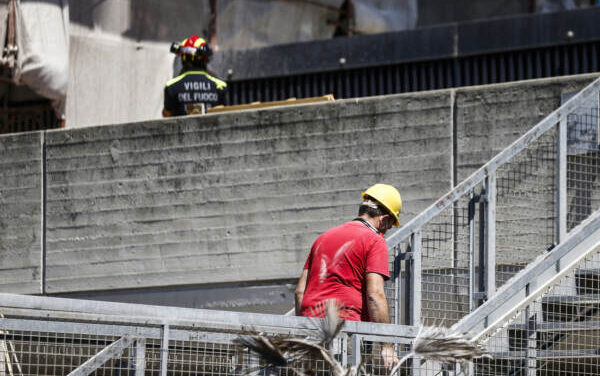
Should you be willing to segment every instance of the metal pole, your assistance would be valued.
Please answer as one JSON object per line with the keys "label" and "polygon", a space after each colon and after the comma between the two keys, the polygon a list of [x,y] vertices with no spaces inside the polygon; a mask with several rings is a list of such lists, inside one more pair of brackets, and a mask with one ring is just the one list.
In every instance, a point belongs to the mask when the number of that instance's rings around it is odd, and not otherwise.
{"label": "metal pole", "polygon": [[160,376],[167,376],[168,357],[169,345],[169,325],[165,324],[162,326],[162,330],[161,353],[161,367]]}
{"label": "metal pole", "polygon": [[[525,310],[526,330],[526,376],[536,376],[537,364],[537,337],[536,328],[537,324],[536,313],[532,311],[532,305],[528,305]],[[531,291],[536,289],[536,282],[532,282],[528,284],[527,283],[525,291],[526,296],[530,295]]]}
{"label": "metal pole", "polygon": [[352,365],[355,366],[359,365],[361,362],[361,341],[362,337],[359,335],[355,334],[353,335],[352,336],[352,355],[350,360]]}
{"label": "metal pole", "polygon": [[401,298],[400,290],[401,268],[402,264],[399,255],[399,246],[394,248],[394,319],[393,323],[399,326],[400,322]]}
{"label": "metal pole", "polygon": [[567,120],[565,116],[558,124],[557,131],[557,161],[556,212],[556,243],[559,244],[565,239],[567,231]]}
{"label": "metal pole", "polygon": [[[411,278],[411,289],[410,300],[411,306],[410,325],[421,325],[421,321],[422,277],[422,268],[421,264],[422,248],[422,236],[420,228],[411,235],[411,246],[413,254],[411,265],[412,265]],[[420,358],[416,357],[413,357],[412,362],[412,376],[416,376],[420,374]]]}
{"label": "metal pole", "polygon": [[410,298],[409,300],[411,304],[410,321],[410,325],[421,325],[421,295],[422,291],[421,288],[422,276],[421,261],[422,239],[422,235],[420,230],[418,230],[412,234],[412,258],[411,285]]}
{"label": "metal pole", "polygon": [[486,246],[485,242],[486,234],[485,226],[486,220],[486,204],[484,199],[480,195],[479,200],[479,235],[478,254],[479,258],[478,263],[478,294],[476,294],[477,304],[479,305],[483,304],[486,295],[485,291],[486,287]]}
{"label": "metal pole", "polygon": [[6,372],[8,355],[7,347],[5,345],[5,341],[1,341],[0,344],[0,376],[6,376]]}
{"label": "metal pole", "polygon": [[475,249],[474,243],[475,241],[475,233],[474,222],[475,208],[474,195],[471,191],[469,202],[469,211],[468,215],[469,227],[469,312],[473,311],[475,304],[474,298],[475,286],[475,255],[474,257]]}
{"label": "metal pole", "polygon": [[486,291],[487,299],[490,299],[494,294],[496,290],[496,217],[496,173],[494,172],[489,175],[486,179],[486,192],[487,200],[486,209],[485,246],[486,252],[486,266],[485,270],[486,276]]}
{"label": "metal pole", "polygon": [[135,376],[145,376],[145,338],[139,338],[136,340],[135,357]]}

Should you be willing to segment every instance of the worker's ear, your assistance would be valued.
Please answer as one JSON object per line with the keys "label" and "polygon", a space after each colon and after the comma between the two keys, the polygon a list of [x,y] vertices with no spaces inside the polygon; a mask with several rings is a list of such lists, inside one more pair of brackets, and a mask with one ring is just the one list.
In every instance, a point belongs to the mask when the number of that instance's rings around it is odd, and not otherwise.
{"label": "worker's ear", "polygon": [[384,220],[386,224],[386,227],[390,228],[392,227],[394,223],[394,219],[393,218],[390,214],[386,214],[385,216],[384,214]]}

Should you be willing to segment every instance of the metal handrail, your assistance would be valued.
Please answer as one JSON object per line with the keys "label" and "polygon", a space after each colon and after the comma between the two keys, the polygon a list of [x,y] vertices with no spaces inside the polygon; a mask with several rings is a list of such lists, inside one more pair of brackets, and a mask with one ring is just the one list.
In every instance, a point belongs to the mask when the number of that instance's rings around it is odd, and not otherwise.
{"label": "metal handrail", "polygon": [[[48,317],[64,320],[140,325],[157,327],[167,325],[177,327],[187,327],[197,329],[215,329],[233,331],[253,329],[258,330],[267,330],[284,331],[288,333],[302,334],[308,329],[314,327],[313,319],[304,317],[242,312],[237,312],[149,305],[63,298],[0,293],[0,310],[5,316],[28,317],[33,318]],[[414,337],[417,333],[417,329],[411,326],[347,321],[342,330],[349,334],[376,335],[390,337]]]}
{"label": "metal handrail", "polygon": [[573,111],[577,106],[600,88],[600,77],[591,83],[570,99],[563,105],[548,115],[535,126],[497,155],[457,186],[403,226],[390,236],[387,240],[387,244],[390,249],[395,247],[421,228],[444,210],[457,201],[513,157],[535,141],[551,128],[561,121],[565,120],[569,113]]}
{"label": "metal handrail", "polygon": [[600,248],[600,210],[598,210],[569,233],[566,239],[558,246],[548,253],[541,255],[496,292],[494,296],[453,326],[456,331],[463,333],[471,333],[474,340],[478,340],[488,335],[512,318],[534,300],[544,293],[560,279],[565,276],[579,265],[583,259]]}

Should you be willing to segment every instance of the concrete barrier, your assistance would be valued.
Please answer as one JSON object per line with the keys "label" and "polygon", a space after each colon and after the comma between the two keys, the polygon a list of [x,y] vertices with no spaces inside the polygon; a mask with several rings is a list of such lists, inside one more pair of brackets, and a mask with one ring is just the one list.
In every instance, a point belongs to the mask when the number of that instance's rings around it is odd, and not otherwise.
{"label": "concrete barrier", "polygon": [[[4,270],[0,274],[2,291],[76,296],[156,303],[174,290],[190,292],[179,303],[190,307],[242,307],[274,302],[289,307],[292,298],[291,289],[315,237],[330,227],[355,217],[360,191],[377,181],[397,185],[405,201],[403,223],[452,188],[453,179],[461,179],[559,105],[560,93],[582,87],[596,76],[579,76],[500,85],[356,99],[351,100],[118,125],[54,131],[0,137],[0,152],[7,157],[0,167],[3,178],[0,194],[0,235]],[[230,302],[220,303],[212,296],[222,285]],[[281,293],[274,297],[265,286],[280,286]],[[262,291],[255,297],[241,298],[251,290]],[[210,302],[201,298],[209,289],[212,293]],[[236,295],[231,286],[240,286]]]}

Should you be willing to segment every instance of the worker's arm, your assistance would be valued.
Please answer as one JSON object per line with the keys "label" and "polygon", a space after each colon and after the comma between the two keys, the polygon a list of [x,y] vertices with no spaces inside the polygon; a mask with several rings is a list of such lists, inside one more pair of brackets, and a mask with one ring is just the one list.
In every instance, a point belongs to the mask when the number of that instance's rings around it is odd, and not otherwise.
{"label": "worker's arm", "polygon": [[387,301],[384,291],[384,280],[383,276],[377,273],[367,273],[366,278],[366,292],[367,304],[370,320],[379,323],[390,323]]}
{"label": "worker's arm", "polygon": [[[390,323],[387,301],[384,290],[384,280],[383,276],[377,273],[367,273],[366,278],[366,292],[367,305],[371,321],[379,323]],[[398,360],[392,346],[389,342],[382,345],[381,352],[381,356],[385,366],[389,371]]]}
{"label": "worker's arm", "polygon": [[163,108],[162,113],[163,117],[171,117],[171,113],[170,111]]}
{"label": "worker's arm", "polygon": [[308,275],[308,269],[303,269],[295,290],[295,312],[297,316],[301,316],[301,306],[303,297],[306,287]]}

